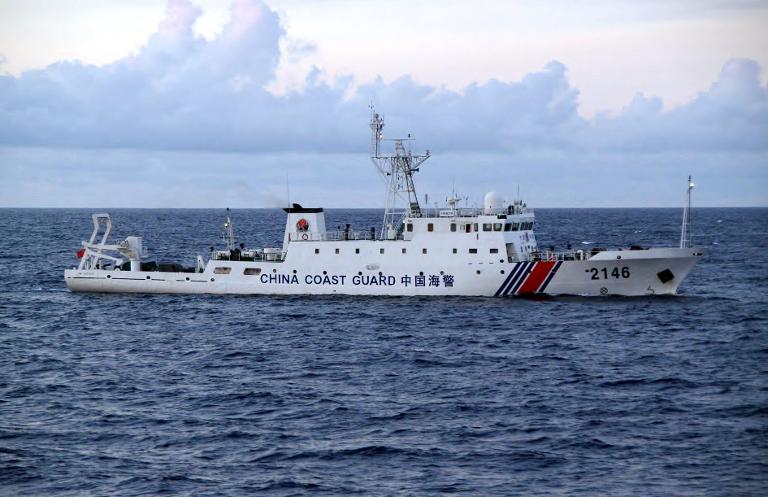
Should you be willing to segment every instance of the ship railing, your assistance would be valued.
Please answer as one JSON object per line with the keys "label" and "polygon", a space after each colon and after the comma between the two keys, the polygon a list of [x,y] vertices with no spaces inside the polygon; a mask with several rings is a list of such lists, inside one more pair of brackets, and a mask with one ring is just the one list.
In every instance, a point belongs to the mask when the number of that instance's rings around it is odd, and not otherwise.
{"label": "ship railing", "polygon": [[556,261],[579,260],[587,260],[593,255],[590,251],[584,250],[553,251],[552,251],[544,250],[546,251],[541,251],[531,252],[526,259],[528,261]]}
{"label": "ship railing", "polygon": [[289,233],[289,241],[344,241],[367,240],[377,240],[375,231],[367,230],[339,230],[337,231],[330,231],[322,233],[298,232]]}
{"label": "ship railing", "polygon": [[257,262],[284,262],[287,253],[273,249],[257,249],[255,250],[222,250],[217,250],[212,253],[212,259],[222,261],[234,261]]}
{"label": "ship railing", "polygon": [[480,208],[458,208],[454,209],[446,208],[422,208],[419,216],[411,215],[411,217],[431,218],[460,217],[475,217],[485,215],[509,215],[530,214],[534,213],[533,209],[514,206],[510,209],[505,208],[499,209],[492,209],[488,210]]}

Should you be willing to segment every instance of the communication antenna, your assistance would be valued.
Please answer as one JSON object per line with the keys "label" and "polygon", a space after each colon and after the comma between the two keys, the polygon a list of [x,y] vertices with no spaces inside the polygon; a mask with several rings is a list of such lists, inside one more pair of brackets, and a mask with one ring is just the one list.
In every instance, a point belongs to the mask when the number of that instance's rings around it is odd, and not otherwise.
{"label": "communication antenna", "polygon": [[447,205],[451,208],[452,214],[455,217],[457,214],[458,203],[465,199],[458,196],[455,189],[455,178],[452,183],[451,196],[446,199]]}
{"label": "communication antenna", "polygon": [[691,247],[693,234],[692,230],[691,207],[691,193],[694,187],[694,184],[692,180],[692,176],[689,175],[688,180],[688,185],[686,193],[686,200],[684,205],[680,244],[680,248],[686,248]]}
{"label": "communication antenna", "polygon": [[[419,170],[419,166],[430,157],[429,149],[423,154],[414,154],[411,149],[412,137],[391,139],[394,145],[394,153],[387,154],[382,151],[384,120],[370,104],[371,114],[370,127],[371,131],[370,158],[387,184],[387,199],[381,235],[382,239],[392,239],[397,237],[397,228],[405,216],[418,217],[422,215],[412,175]],[[398,199],[406,200],[407,204],[406,210],[398,210]]]}
{"label": "communication antenna", "polygon": [[224,229],[222,235],[223,240],[226,244],[229,251],[234,250],[235,246],[235,241],[234,230],[232,221],[230,208],[226,208],[227,217],[224,225]]}

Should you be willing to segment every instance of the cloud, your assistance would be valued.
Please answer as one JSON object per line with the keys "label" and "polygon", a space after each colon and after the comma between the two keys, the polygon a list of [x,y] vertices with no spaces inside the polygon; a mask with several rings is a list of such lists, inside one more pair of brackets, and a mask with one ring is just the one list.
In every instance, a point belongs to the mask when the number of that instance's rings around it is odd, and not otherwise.
{"label": "cloud", "polygon": [[368,103],[373,102],[386,114],[389,136],[414,132],[422,142],[438,152],[506,152],[529,150],[632,152],[703,151],[765,152],[768,148],[768,89],[759,81],[760,67],[753,61],[736,59],[726,62],[717,81],[688,104],[667,110],[660,99],[639,94],[617,115],[599,115],[588,121],[578,113],[579,91],[568,82],[567,68],[556,60],[515,82],[493,80],[468,86],[459,92],[416,82],[407,75],[388,83],[381,79],[357,85],[349,76],[328,84],[320,81],[317,69],[309,73],[303,88],[279,96],[267,90],[281,60],[280,42],[284,40],[284,57],[297,59],[317,49],[310,43],[287,39],[278,14],[259,0],[234,0],[231,20],[212,41],[195,34],[193,27],[202,11],[188,0],[170,0],[157,30],[138,52],[104,66],[86,65],[76,61],[58,63],[16,76],[0,74],[0,146],[90,148],[116,148],[158,150],[194,150],[259,153],[290,152],[344,153],[364,151],[368,140]]}
{"label": "cloud", "polygon": [[655,152],[671,150],[704,152],[712,151],[764,152],[768,149],[768,88],[761,85],[759,80],[760,68],[756,62],[744,59],[733,59],[726,62],[716,82],[686,105],[665,111],[660,98],[648,98],[638,93],[630,104],[616,117],[598,116],[584,138],[600,149]]}

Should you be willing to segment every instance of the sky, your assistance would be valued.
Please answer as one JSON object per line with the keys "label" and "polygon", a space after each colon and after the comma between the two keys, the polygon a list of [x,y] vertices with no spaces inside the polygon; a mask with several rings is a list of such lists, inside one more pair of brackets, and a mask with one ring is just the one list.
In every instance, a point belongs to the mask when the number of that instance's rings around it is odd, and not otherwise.
{"label": "sky", "polygon": [[369,103],[386,117],[385,136],[416,136],[415,147],[433,153],[416,178],[419,194],[442,200],[452,188],[478,202],[492,189],[511,199],[518,190],[533,207],[681,206],[688,173],[697,181],[693,204],[705,206],[768,206],[768,2],[742,1],[501,1],[199,0],[108,2],[97,0],[0,0],[0,207],[280,207],[291,201],[330,207],[383,207],[385,192],[367,156]]}

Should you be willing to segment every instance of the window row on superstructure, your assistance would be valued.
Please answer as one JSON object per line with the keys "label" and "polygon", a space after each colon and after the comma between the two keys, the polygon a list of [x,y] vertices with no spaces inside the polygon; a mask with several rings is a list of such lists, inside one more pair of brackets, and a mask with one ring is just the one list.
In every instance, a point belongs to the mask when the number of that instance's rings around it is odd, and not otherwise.
{"label": "window row on superstructure", "polygon": [[[479,249],[475,248],[469,248],[467,253],[472,254],[477,254]],[[489,251],[490,254],[499,254],[499,248],[490,248]],[[314,248],[314,254],[319,255],[321,252],[321,248]],[[334,248],[334,254],[341,254],[341,248]],[[428,254],[428,248],[422,248],[421,251],[422,254]],[[408,249],[404,247],[400,249],[402,254],[406,254]],[[385,254],[385,248],[379,248],[379,254]],[[458,253],[458,248],[453,248],[452,251],[453,255]],[[360,254],[360,248],[355,248],[355,254]]]}
{"label": "window row on superstructure", "polygon": [[[493,231],[524,231],[533,229],[533,221],[529,222],[522,222],[518,223],[514,222],[502,223],[482,223],[482,231],[488,232]],[[458,225],[457,223],[450,223],[450,231],[455,232],[459,231],[469,233],[480,231],[480,223],[466,223]],[[405,232],[414,232],[414,224],[410,222],[405,224]],[[427,232],[436,232],[435,223],[427,223]]]}

